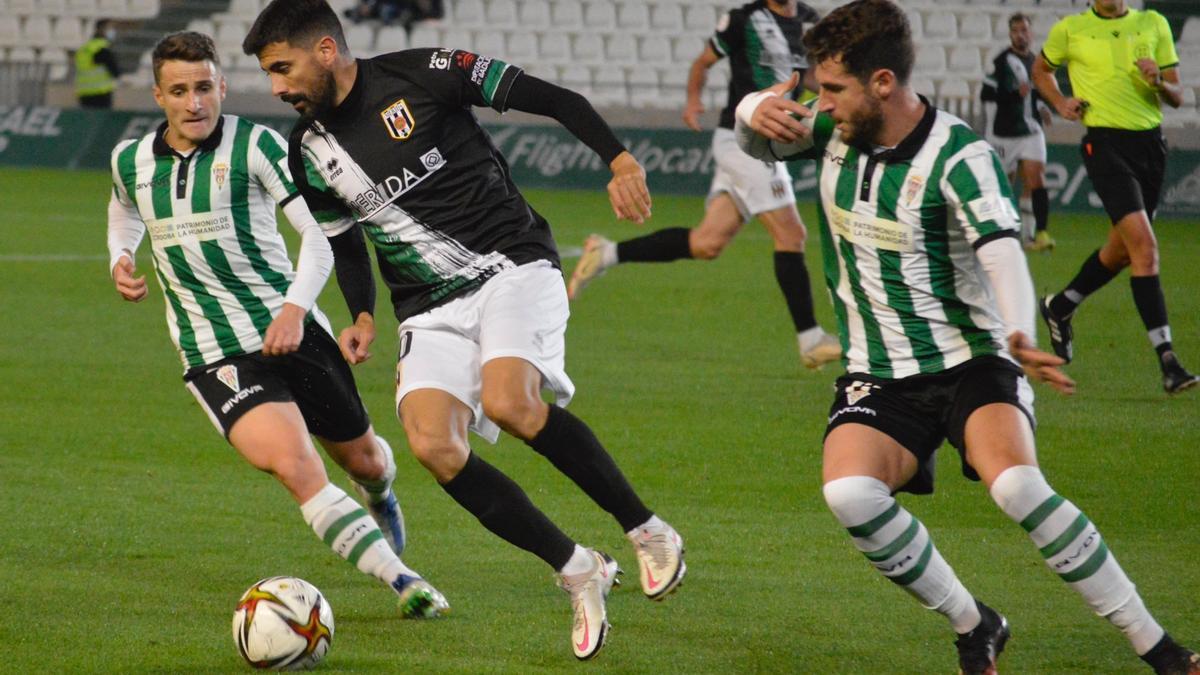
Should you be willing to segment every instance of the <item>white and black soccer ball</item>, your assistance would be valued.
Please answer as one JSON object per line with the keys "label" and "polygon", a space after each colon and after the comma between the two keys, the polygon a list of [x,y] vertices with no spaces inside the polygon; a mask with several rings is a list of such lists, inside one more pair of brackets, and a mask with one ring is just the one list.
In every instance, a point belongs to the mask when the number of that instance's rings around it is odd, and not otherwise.
{"label": "white and black soccer ball", "polygon": [[330,648],[334,632],[334,619],[331,607],[319,590],[314,585],[295,577],[277,576],[258,581],[241,596],[234,613],[232,623],[233,638],[238,652],[254,668],[276,670],[300,670],[310,668],[321,661]]}

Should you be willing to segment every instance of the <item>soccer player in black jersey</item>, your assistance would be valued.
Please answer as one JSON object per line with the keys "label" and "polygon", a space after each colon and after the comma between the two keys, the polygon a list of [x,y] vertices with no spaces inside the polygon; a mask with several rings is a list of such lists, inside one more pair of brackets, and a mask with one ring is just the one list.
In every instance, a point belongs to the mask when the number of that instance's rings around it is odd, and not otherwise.
{"label": "soccer player in black jersey", "polygon": [[[644,593],[659,600],[675,589],[685,572],[682,538],[645,506],[588,426],[563,408],[575,390],[564,369],[564,334],[569,310],[557,252],[548,224],[524,199],[512,181],[507,164],[471,111],[473,105],[551,116],[596,152],[614,172],[607,189],[616,215],[641,223],[651,212],[644,171],[583,96],[537,79],[502,61],[456,49],[414,49],[357,61],[350,54],[337,16],[323,0],[274,0],[262,11],[242,46],[270,75],[274,95],[291,104],[302,116],[290,139],[290,162],[314,214],[331,240],[339,283],[355,321],[339,337],[344,356],[353,364],[366,359],[374,338],[374,283],[363,235],[371,240],[400,325],[396,406],[413,452],[449,495],[497,536],[540,557],[555,569],[574,606],[572,645],[577,659],[592,658],[603,645],[608,631],[605,600],[619,569],[611,556],[578,545],[536,508],[518,485],[469,449],[468,428],[493,442],[502,428],[548,459],[618,521],[636,550]],[[542,389],[554,392],[555,405],[542,401]]]}

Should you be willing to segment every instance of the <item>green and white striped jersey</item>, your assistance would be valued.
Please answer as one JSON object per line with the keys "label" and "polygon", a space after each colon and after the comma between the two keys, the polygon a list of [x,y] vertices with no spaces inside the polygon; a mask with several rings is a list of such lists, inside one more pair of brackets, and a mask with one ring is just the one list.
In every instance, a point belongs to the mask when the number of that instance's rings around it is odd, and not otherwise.
{"label": "green and white striped jersey", "polygon": [[[978,356],[994,354],[1008,358],[1005,328],[990,281],[975,254],[975,249],[996,238],[1017,235],[1020,228],[1010,189],[994,150],[963,121],[930,105],[925,99],[926,113],[912,133],[894,148],[872,153],[845,143],[828,114],[816,115],[811,148],[779,159],[818,158],[820,202],[819,216],[825,276],[832,298],[848,370],[890,379],[939,372]],[[781,151],[777,145],[770,145],[771,155]]]}
{"label": "green and white striped jersey", "polygon": [[[166,123],[145,137],[119,142],[112,154],[113,193],[109,208],[110,250],[116,260],[121,250],[114,242],[113,229],[131,224],[136,227],[129,251],[135,249],[143,232],[148,231],[156,274],[165,296],[168,327],[186,370],[262,349],[262,337],[284,302],[295,275],[288,252],[276,225],[276,204],[286,207],[291,221],[313,220],[293,183],[287,166],[286,143],[276,131],[231,115],[223,115],[212,135],[185,158],[163,140]],[[329,331],[329,323],[314,305],[309,314]]]}

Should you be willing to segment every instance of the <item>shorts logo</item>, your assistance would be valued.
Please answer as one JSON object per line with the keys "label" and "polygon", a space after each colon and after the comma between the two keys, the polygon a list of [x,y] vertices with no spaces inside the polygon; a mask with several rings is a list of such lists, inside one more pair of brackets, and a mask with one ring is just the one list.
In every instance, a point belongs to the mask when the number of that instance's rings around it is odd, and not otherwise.
{"label": "shorts logo", "polygon": [[784,197],[785,193],[785,184],[781,181],[777,180],[771,182],[771,189],[773,197],[778,199]]}
{"label": "shorts logo", "polygon": [[404,359],[411,350],[413,335],[412,331],[406,331],[401,334],[399,352],[397,359],[399,361]]}
{"label": "shorts logo", "polygon": [[228,164],[222,163],[213,165],[212,174],[217,185],[218,190],[222,189],[229,170]]}
{"label": "shorts logo", "polygon": [[234,392],[238,392],[240,389],[236,365],[226,365],[219,368],[216,373],[217,379],[228,387]]}
{"label": "shorts logo", "polygon": [[878,390],[880,386],[869,383],[856,380],[846,387],[846,396],[848,404],[852,406],[867,396],[874,390]]}
{"label": "shorts logo", "polygon": [[389,134],[395,140],[405,140],[411,136],[415,127],[415,120],[404,99],[400,99],[389,106],[380,113]]}

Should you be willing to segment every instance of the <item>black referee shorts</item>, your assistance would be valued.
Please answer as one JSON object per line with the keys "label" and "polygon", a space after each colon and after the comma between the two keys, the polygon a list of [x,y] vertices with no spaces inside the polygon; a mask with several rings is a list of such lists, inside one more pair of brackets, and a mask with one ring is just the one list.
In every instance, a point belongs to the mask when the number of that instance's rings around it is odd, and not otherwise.
{"label": "black referee shorts", "polygon": [[334,339],[315,321],[309,321],[298,351],[282,356],[264,356],[261,351],[233,357],[189,370],[183,378],[218,430],[227,438],[237,420],[259,404],[270,402],[296,402],[311,434],[332,441],[348,441],[365,434],[370,424],[367,412],[358,394],[353,376]]}
{"label": "black referee shorts", "polygon": [[1081,143],[1082,156],[1089,177],[1112,223],[1116,223],[1128,214],[1144,210],[1152,221],[1159,202],[1166,169],[1167,145],[1160,128],[1138,131],[1100,127],[1089,127]]}
{"label": "black referee shorts", "polygon": [[933,493],[937,449],[947,440],[959,451],[964,477],[978,481],[978,473],[966,462],[964,437],[966,421],[975,410],[992,403],[1009,403],[1021,410],[1033,426],[1032,392],[1022,370],[1010,361],[997,356],[981,356],[938,373],[920,374],[898,379],[885,379],[862,373],[848,373],[838,378],[825,436],[844,423],[863,424],[886,434],[914,455],[918,461],[917,473],[899,490],[916,494]]}

